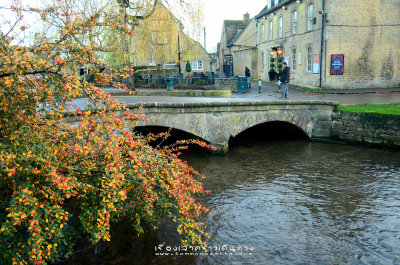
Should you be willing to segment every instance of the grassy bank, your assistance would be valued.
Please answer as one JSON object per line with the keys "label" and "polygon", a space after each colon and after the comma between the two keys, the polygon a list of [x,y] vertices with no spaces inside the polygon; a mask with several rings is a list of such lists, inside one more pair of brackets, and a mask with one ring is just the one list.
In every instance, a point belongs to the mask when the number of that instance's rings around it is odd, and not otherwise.
{"label": "grassy bank", "polygon": [[358,113],[362,112],[367,113],[386,114],[391,115],[396,115],[400,116],[400,101],[399,103],[381,104],[365,104],[349,105],[343,106],[345,105],[340,105],[339,104],[338,109],[342,111],[356,112]]}

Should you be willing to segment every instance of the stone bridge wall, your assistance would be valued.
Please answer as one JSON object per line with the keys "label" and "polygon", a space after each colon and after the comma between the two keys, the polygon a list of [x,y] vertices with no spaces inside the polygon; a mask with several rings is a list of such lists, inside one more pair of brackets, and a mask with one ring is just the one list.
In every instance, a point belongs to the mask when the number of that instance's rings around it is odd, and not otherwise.
{"label": "stone bridge wall", "polygon": [[[286,122],[298,127],[311,139],[324,138],[345,141],[352,144],[357,144],[370,146],[387,147],[400,150],[400,116],[333,111],[337,103],[331,102],[321,102],[311,101],[307,102],[283,101],[272,102],[254,101],[216,101],[218,102],[180,103],[147,103],[145,107],[144,112],[147,120],[138,124],[138,126],[159,126],[177,129],[193,134],[207,141],[224,152],[228,151],[228,145],[230,138],[236,136],[247,129],[263,123],[277,121]],[[78,125],[80,121],[79,117],[67,116],[67,120],[74,126]],[[137,113],[141,103],[128,105],[131,111]]]}
{"label": "stone bridge wall", "polygon": [[[295,102],[291,101],[265,102],[260,101],[250,102],[236,102],[232,101],[220,102],[196,103],[156,103],[146,104],[144,112],[147,120],[138,126],[157,126],[170,127],[190,133],[199,137],[211,143],[222,151],[226,152],[228,148],[229,139],[252,127],[266,122],[279,121],[287,122],[296,126],[311,138],[330,138],[331,120],[332,113],[335,103],[327,102]],[[135,112],[137,111],[139,104],[135,104],[128,106]]]}
{"label": "stone bridge wall", "polygon": [[338,140],[342,140],[352,144],[356,144],[381,147],[382,146],[396,149],[400,149],[400,116],[385,115],[365,113],[339,112],[333,112],[332,117],[332,138]]}

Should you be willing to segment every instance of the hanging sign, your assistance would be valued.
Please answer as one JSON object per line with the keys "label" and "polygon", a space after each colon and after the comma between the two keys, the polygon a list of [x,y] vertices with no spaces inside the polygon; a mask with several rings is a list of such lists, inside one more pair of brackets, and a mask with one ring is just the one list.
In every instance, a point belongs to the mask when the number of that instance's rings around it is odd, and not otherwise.
{"label": "hanging sign", "polygon": [[343,75],[344,69],[344,54],[332,54],[331,57],[331,67],[330,74],[333,75]]}
{"label": "hanging sign", "polygon": [[290,56],[285,56],[284,59],[284,63],[285,61],[288,67],[289,65]]}

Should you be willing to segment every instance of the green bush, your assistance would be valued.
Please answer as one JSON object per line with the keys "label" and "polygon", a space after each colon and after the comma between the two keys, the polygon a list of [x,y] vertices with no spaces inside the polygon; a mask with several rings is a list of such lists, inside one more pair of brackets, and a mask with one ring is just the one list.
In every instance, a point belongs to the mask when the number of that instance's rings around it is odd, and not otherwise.
{"label": "green bush", "polygon": [[283,62],[283,58],[281,57],[279,57],[278,60],[279,63]]}
{"label": "green bush", "polygon": [[196,85],[206,85],[207,83],[207,81],[203,79],[195,79],[195,80]]}
{"label": "green bush", "polygon": [[274,62],[275,60],[276,59],[272,58],[271,57],[270,62]]}
{"label": "green bush", "polygon": [[271,67],[272,69],[276,66],[275,65],[271,63],[270,65],[270,69]]}

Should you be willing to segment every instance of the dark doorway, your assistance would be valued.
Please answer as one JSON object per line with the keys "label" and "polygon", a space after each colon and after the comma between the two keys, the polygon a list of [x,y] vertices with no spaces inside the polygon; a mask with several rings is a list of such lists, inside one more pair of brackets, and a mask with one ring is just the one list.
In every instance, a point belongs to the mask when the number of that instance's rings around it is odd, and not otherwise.
{"label": "dark doorway", "polygon": [[224,55],[223,62],[223,70],[227,78],[228,77],[232,77],[233,75],[233,56],[231,55]]}

